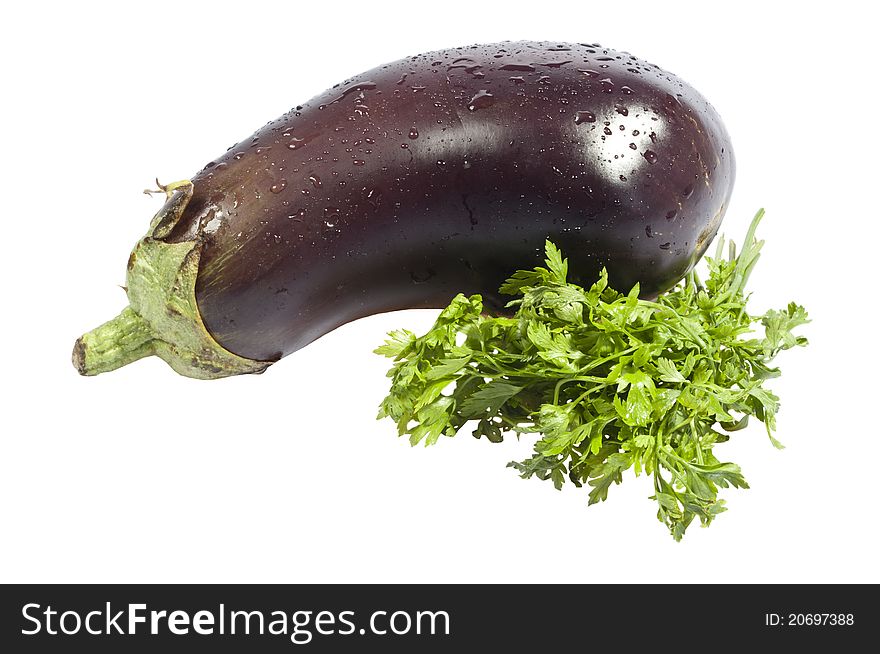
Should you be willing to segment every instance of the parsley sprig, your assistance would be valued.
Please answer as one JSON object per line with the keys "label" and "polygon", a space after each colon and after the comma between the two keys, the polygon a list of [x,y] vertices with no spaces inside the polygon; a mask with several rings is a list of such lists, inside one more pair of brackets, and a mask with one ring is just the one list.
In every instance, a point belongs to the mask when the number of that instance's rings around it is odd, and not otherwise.
{"label": "parsley sprig", "polygon": [[[518,297],[507,305],[517,310],[512,317],[484,317],[481,296],[456,296],[423,337],[406,330],[394,331],[376,352],[394,359],[391,390],[380,406],[379,418],[391,417],[412,444],[435,444],[441,435],[452,436],[475,420],[474,436],[500,443],[506,433],[540,435],[531,458],[509,464],[525,478],[549,479],[560,490],[567,480],[590,487],[589,505],[607,499],[609,489],[629,469],[652,476],[659,517],[678,541],[696,517],[705,527],[725,508],[718,488],[749,488],[738,465],[718,460],[712,450],[754,417],[763,422],[773,446],[783,447],[773,436],[780,399],[763,384],[781,373],[770,364],[779,351],[808,344],[791,330],[809,321],[805,309],[796,304],[758,316],[747,313],[746,285],[763,245],[754,235],[764,211],[760,211],[752,222],[740,254],[732,241],[726,252],[721,238],[714,257],[707,257],[708,277],[704,284],[693,270],[682,282],[653,301],[640,299],[638,284],[625,295],[609,288],[606,270],[588,290],[567,282],[568,262],[551,242],[545,243],[546,266],[516,272],[502,287],[500,292]],[[762,338],[748,336],[758,321],[764,327]]]}

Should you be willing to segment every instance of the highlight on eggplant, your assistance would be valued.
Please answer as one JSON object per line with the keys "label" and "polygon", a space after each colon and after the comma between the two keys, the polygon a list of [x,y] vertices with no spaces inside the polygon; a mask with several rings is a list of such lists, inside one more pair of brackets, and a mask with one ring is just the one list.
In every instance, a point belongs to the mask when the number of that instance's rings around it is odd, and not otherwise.
{"label": "highlight on eggplant", "polygon": [[109,371],[149,355],[158,355],[184,376],[208,379],[258,371],[343,324],[371,314],[408,308],[443,308],[457,293],[480,294],[488,311],[501,311],[507,299],[497,291],[509,273],[541,263],[543,243],[549,238],[570,257],[571,281],[589,285],[605,267],[615,288],[631,288],[637,281],[645,298],[669,289],[695,265],[718,230],[733,188],[735,165],[730,139],[717,113],[699,93],[676,76],[631,55],[594,44],[520,41],[461,47],[408,57],[352,77],[273,121],[208,164],[191,179],[162,187],[168,198],[129,257],[126,286],[130,304],[119,316],[81,337],[74,346],[73,364],[85,376]]}

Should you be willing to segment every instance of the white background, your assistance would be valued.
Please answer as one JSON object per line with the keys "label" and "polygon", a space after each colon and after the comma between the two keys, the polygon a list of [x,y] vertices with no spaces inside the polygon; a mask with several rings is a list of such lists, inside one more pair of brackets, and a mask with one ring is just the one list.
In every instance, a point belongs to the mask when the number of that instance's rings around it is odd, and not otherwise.
{"label": "white background", "polygon": [[[877,355],[878,122],[876,34],[860,3],[742,3],[578,2],[485,4],[481,3],[188,3],[155,1],[136,4],[17,3],[4,10],[2,30],[2,308],[2,439],[0,448],[0,582],[468,582],[559,581],[878,582],[878,430]],[[752,489],[724,491],[730,509],[707,530],[694,526],[678,545],[656,519],[649,478],[627,476],[603,505],[586,508],[586,489],[554,490],[549,482],[523,481],[504,464],[529,455],[531,442],[491,445],[464,434],[430,449],[409,447],[390,423],[373,419],[386,389],[386,361],[370,352],[393,327],[425,330],[437,312],[415,311],[377,316],[346,326],[256,376],[204,382],[179,377],[155,357],[98,378],[80,378],[69,363],[73,339],[121,310],[126,257],[162,200],[140,193],[157,176],[164,181],[188,177],[234,142],[336,82],[378,64],[442,47],[507,39],[594,41],[634,53],[680,75],[707,96],[725,119],[738,157],[738,180],[723,232],[740,238],[758,206],[768,210],[759,235],[768,241],[752,285],[755,310],[801,301],[811,311],[810,348],[782,354],[783,377],[771,384],[784,400],[777,433],[788,449],[774,451],[758,423],[715,450],[719,458],[740,463]]]}

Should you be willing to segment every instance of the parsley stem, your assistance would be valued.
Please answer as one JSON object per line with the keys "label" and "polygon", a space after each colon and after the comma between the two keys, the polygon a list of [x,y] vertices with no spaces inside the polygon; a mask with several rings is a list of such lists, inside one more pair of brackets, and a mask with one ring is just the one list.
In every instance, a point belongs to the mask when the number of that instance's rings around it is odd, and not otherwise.
{"label": "parsley stem", "polygon": [[693,276],[693,280],[698,291],[699,290],[703,290],[704,288],[699,274],[695,268],[692,271]]}
{"label": "parsley stem", "polygon": [[[580,370],[582,372],[587,372],[596,368],[604,364],[634,352],[637,348],[635,345],[620,352],[615,353],[606,357],[594,360],[588,365]],[[605,378],[592,377],[588,376],[574,376],[560,379],[555,386],[554,390],[553,403],[558,405],[560,391],[563,384],[572,381],[593,381],[597,383],[601,383],[605,382]]]}
{"label": "parsley stem", "polygon": [[635,352],[638,349],[637,346],[633,346],[603,358],[593,360],[587,367],[579,369],[581,373],[590,371],[603,364]]}
{"label": "parsley stem", "polygon": [[695,447],[696,456],[698,464],[702,465],[704,464],[703,453],[699,438],[697,432],[695,424],[693,419],[691,419],[690,424],[690,434]]}
{"label": "parsley stem", "polygon": [[[565,378],[558,381],[555,386],[553,398],[553,404],[559,404],[559,396],[562,385],[568,382],[575,381],[590,381],[603,385],[599,387],[593,387],[596,388],[603,388],[609,384],[604,383],[607,379],[593,376],[578,376]],[[590,389],[591,392],[594,389]]]}
{"label": "parsley stem", "polygon": [[658,429],[658,432],[655,436],[654,442],[655,470],[659,469],[659,449],[662,439],[663,431],[662,423]]}
{"label": "parsley stem", "polygon": [[576,404],[582,401],[585,397],[594,392],[603,389],[611,385],[606,383],[604,384],[598,385],[586,391],[576,398],[573,402]]}
{"label": "parsley stem", "polygon": [[521,425],[507,416],[502,412],[499,412],[498,417],[505,423],[513,428],[516,432],[521,429]]}
{"label": "parsley stem", "polygon": [[684,420],[673,427],[670,431],[670,433],[674,433],[680,431],[684,427],[691,423],[693,419],[693,415],[692,417]]}

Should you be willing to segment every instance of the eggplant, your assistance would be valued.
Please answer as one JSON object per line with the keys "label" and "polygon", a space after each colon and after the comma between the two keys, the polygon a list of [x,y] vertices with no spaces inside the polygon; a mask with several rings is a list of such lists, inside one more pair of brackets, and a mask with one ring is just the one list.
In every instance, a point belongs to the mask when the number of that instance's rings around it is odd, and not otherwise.
{"label": "eggplant", "polygon": [[408,308],[441,308],[460,292],[482,294],[487,310],[501,312],[507,300],[497,289],[514,270],[541,263],[544,241],[549,238],[569,257],[572,282],[590,284],[604,266],[614,287],[628,289],[637,283],[646,298],[670,288],[694,266],[718,230],[733,188],[735,165],[729,137],[716,111],[699,93],[677,77],[631,55],[594,45],[522,41],[454,48],[405,58],[346,80],[273,121],[208,164],[191,179],[162,187],[168,198],[128,260],[127,288],[130,304],[117,318],[82,336],[74,347],[73,362],[81,374],[97,374],[156,353],[182,374],[203,379],[258,371],[345,323],[371,314]]}

